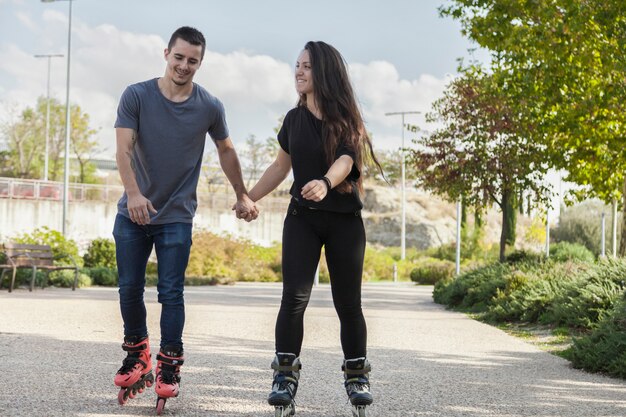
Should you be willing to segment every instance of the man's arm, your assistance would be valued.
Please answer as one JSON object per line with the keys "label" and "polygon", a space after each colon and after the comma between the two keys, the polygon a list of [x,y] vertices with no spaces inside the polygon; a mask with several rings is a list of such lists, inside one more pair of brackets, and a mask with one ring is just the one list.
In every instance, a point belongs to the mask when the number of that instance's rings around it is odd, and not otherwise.
{"label": "man's arm", "polygon": [[150,218],[149,211],[156,215],[157,212],[150,201],[141,194],[136,179],[133,163],[132,152],[136,139],[136,133],[133,129],[125,128],[116,128],[116,140],[117,144],[116,153],[116,159],[119,173],[127,195],[127,205],[131,221],[141,225],[150,224]]}
{"label": "man's arm", "polygon": [[235,207],[236,213],[238,218],[242,218],[248,221],[256,219],[258,215],[258,210],[253,202],[249,197],[245,187],[240,163],[238,157],[231,139],[228,136],[226,139],[214,141],[216,145],[221,167],[232,186],[235,192],[237,200]]}

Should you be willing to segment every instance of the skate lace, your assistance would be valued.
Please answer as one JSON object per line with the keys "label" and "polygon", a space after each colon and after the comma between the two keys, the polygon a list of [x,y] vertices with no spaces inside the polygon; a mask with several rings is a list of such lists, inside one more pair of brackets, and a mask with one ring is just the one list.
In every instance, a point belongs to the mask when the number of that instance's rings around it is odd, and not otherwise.
{"label": "skate lace", "polygon": [[357,382],[352,382],[347,384],[347,389],[349,393],[354,393],[369,392],[369,384],[365,383]]}
{"label": "skate lace", "polygon": [[162,371],[160,374],[160,378],[163,384],[172,384],[179,381],[175,373],[168,371]]}
{"label": "skate lace", "polygon": [[134,366],[138,363],[139,363],[139,359],[136,357],[128,356],[123,360],[123,364],[122,365],[118,371],[119,374],[124,374],[128,373],[133,370]]}

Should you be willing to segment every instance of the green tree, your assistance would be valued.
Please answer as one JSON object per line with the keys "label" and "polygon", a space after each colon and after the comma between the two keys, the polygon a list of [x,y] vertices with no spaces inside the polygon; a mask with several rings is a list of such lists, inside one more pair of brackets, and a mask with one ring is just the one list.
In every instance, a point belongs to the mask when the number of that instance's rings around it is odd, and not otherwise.
{"label": "green tree", "polygon": [[[46,98],[40,97],[37,102],[35,108],[28,107],[22,111],[16,119],[4,125],[1,132],[6,137],[8,148],[5,158],[7,163],[3,170],[5,175],[23,178],[43,178],[45,150]],[[70,169],[76,172],[76,177],[82,182],[88,181],[93,182],[93,174],[95,167],[90,161],[98,143],[92,137],[97,132],[89,127],[89,116],[81,110],[80,106],[74,105],[71,109],[71,121],[72,125],[70,147],[73,156],[78,163]],[[64,167],[63,155],[65,150],[65,106],[55,99],[51,97],[50,102],[49,153],[49,179],[58,181],[62,179]]]}
{"label": "green tree", "polygon": [[[453,17],[461,22],[464,34],[481,46],[490,50],[501,65],[493,70],[501,80],[511,85],[521,104],[521,117],[532,123],[537,130],[536,138],[546,145],[546,156],[555,166],[568,172],[566,179],[583,187],[574,194],[579,199],[596,196],[609,204],[613,199],[626,198],[626,149],[623,145],[626,125],[626,2],[619,0],[591,1],[558,0],[544,1],[515,0],[451,0],[448,5],[440,9],[442,15]],[[622,227],[620,251],[622,255],[626,252],[626,228]]]}
{"label": "green tree", "polygon": [[419,174],[417,184],[452,201],[463,199],[465,205],[479,209],[495,203],[502,209],[502,230],[500,244],[500,258],[504,259],[506,246],[515,243],[516,196],[521,191],[532,190],[543,200],[547,199],[548,191],[541,181],[548,168],[542,160],[543,147],[532,140],[532,126],[520,124],[517,118],[517,105],[508,95],[508,90],[492,74],[486,74],[479,68],[467,68],[462,77],[451,82],[444,94],[434,105],[434,112],[427,115],[427,121],[443,123],[442,127],[416,141],[416,148],[410,150],[412,163]]}

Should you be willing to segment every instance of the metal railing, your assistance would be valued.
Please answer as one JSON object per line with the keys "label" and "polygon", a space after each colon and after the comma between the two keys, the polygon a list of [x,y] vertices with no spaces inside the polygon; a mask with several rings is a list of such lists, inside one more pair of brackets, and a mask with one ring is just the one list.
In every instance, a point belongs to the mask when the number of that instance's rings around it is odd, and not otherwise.
{"label": "metal railing", "polygon": [[[15,199],[44,200],[54,200],[61,201],[63,197],[63,182],[0,177],[0,198]],[[121,196],[124,190],[121,185],[97,184],[69,183],[69,202],[75,202],[94,201],[117,202]],[[211,202],[211,207],[232,204],[234,200],[234,194],[229,184],[215,186],[212,191],[201,185],[198,188],[198,200],[202,203]],[[288,188],[283,187],[279,188],[266,198],[265,205],[282,207],[289,198]]]}
{"label": "metal railing", "polygon": [[[57,200],[61,201],[63,197],[63,182],[24,179],[0,177],[0,198],[19,199],[50,200]],[[123,191],[123,186],[115,185],[69,183],[69,201],[115,201],[119,198]]]}

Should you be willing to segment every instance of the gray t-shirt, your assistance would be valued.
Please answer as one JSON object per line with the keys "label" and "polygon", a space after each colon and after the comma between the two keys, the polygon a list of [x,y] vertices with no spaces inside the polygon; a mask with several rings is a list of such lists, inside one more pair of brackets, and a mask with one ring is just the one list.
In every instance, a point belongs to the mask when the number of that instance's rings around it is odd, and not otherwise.
{"label": "gray t-shirt", "polygon": [[[162,224],[178,222],[191,223],[197,206],[196,189],[200,173],[207,131],[213,140],[225,140],[229,135],[222,103],[200,86],[194,83],[192,95],[183,102],[177,103],[169,100],[160,92],[156,78],[127,87],[120,100],[117,112],[116,128],[131,128],[137,132],[137,139],[133,149],[132,158],[136,179],[141,193],[151,201],[158,214],[151,214],[151,224]],[[127,207],[127,196],[125,192],[118,203],[118,213],[130,218]]]}

